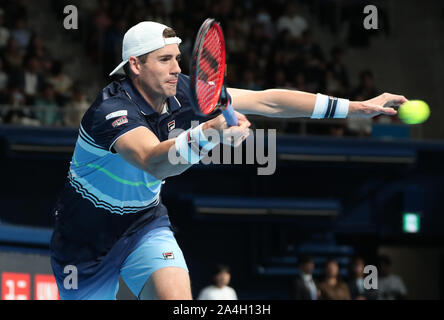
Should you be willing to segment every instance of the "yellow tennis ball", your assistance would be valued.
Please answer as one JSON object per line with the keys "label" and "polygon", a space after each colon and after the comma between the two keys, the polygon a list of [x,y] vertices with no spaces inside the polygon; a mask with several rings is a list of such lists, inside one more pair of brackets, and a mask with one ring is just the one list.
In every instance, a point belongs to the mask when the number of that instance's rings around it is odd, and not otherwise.
{"label": "yellow tennis ball", "polygon": [[418,124],[422,123],[427,120],[430,114],[430,109],[426,102],[419,100],[410,100],[401,105],[398,110],[398,116],[404,123],[409,124]]}

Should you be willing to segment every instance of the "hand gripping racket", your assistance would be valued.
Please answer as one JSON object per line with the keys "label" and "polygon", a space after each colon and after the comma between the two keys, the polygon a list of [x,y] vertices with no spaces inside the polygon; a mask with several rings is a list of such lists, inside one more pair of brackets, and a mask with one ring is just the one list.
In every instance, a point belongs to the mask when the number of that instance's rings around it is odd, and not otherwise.
{"label": "hand gripping racket", "polygon": [[225,58],[225,42],[222,30],[220,24],[211,18],[205,20],[198,32],[195,42],[192,55],[190,72],[191,84],[190,88],[195,108],[198,114],[206,116],[210,114],[217,109],[221,110],[229,126],[235,126],[239,124],[228,96],[225,84],[225,73],[226,69]]}

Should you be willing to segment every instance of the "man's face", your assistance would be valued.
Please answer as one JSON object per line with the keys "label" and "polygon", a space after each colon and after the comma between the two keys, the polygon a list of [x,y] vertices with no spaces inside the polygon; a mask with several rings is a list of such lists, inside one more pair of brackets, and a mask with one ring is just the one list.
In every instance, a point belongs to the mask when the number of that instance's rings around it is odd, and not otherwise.
{"label": "man's face", "polygon": [[313,261],[309,261],[301,265],[301,270],[306,274],[312,274],[314,270],[315,266]]}
{"label": "man's face", "polygon": [[139,83],[141,84],[145,91],[152,95],[166,97],[174,96],[176,93],[178,76],[181,71],[179,66],[180,56],[180,52],[177,44],[171,44],[147,54],[147,59],[145,63],[140,63]]}
{"label": "man's face", "polygon": [[326,272],[327,277],[335,277],[337,276],[339,272],[339,268],[337,263],[335,262],[329,262],[326,267],[325,274]]}
{"label": "man's face", "polygon": [[230,282],[231,278],[230,272],[229,274],[227,271],[222,271],[216,275],[216,285],[219,287],[227,286]]}

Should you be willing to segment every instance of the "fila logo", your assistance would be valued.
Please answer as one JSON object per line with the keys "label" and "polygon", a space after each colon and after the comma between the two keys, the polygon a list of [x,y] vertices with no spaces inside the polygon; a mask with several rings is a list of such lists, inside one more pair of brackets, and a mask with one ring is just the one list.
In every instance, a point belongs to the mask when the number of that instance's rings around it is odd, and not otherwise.
{"label": "fila logo", "polygon": [[127,116],[123,116],[119,118],[112,123],[112,125],[114,128],[126,123],[128,123],[128,121]]}
{"label": "fila logo", "polygon": [[164,255],[163,256],[165,260],[174,259],[174,255],[173,252],[166,252],[162,254]]}
{"label": "fila logo", "polygon": [[186,136],[187,140],[187,143],[190,144],[194,142],[195,142],[195,141],[192,136],[191,133],[191,131],[188,131]]}
{"label": "fila logo", "polygon": [[173,131],[171,130],[175,129],[175,120],[171,120],[173,121],[168,122],[168,131]]}

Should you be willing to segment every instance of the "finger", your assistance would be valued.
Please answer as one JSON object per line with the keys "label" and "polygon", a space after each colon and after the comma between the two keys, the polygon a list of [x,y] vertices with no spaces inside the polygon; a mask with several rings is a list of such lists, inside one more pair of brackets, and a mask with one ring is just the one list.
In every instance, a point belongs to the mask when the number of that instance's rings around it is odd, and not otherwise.
{"label": "finger", "polygon": [[381,111],[379,111],[383,114],[390,115],[396,115],[397,113],[397,111],[395,109],[391,108],[381,108]]}
{"label": "finger", "polygon": [[239,126],[239,128],[243,130],[249,128],[251,124],[247,119],[246,121],[241,123]]}
{"label": "finger", "polygon": [[408,101],[408,99],[403,96],[399,95],[389,94],[387,94],[387,100],[388,100],[384,105],[384,107],[397,106],[398,106]]}
{"label": "finger", "polygon": [[246,116],[245,115],[240,113],[236,111],[234,111],[236,116],[239,120],[247,120]]}

